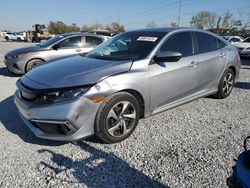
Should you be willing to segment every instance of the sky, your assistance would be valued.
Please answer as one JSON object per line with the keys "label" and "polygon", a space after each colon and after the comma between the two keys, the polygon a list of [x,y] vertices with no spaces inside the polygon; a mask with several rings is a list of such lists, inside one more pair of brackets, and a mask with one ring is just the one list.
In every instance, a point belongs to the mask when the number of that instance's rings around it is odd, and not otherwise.
{"label": "sky", "polygon": [[[34,0],[1,0],[0,7],[0,30],[22,31],[23,30],[33,30],[32,25],[37,24],[43,24],[47,25],[51,21],[62,21],[67,24],[75,23],[79,26],[90,25],[97,23],[105,25],[115,21],[119,22],[124,25],[126,30],[144,28],[149,22],[154,21],[158,27],[168,26],[172,22],[177,22],[179,7],[179,0],[104,0]],[[221,14],[228,10],[232,12],[235,17],[243,16],[244,17],[250,16],[250,0],[181,0],[180,26],[190,26],[191,17],[200,11],[212,11]]]}

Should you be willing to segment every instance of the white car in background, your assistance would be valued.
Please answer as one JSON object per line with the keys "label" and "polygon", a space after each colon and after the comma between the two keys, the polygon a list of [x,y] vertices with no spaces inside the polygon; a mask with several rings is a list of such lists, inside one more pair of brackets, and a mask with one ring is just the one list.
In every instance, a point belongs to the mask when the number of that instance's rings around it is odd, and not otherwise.
{"label": "white car in background", "polygon": [[9,40],[21,42],[22,41],[27,41],[27,36],[26,32],[7,32],[5,35],[4,39],[7,41],[11,41]]}
{"label": "white car in background", "polygon": [[245,39],[239,36],[222,36],[223,38],[232,44],[239,42],[241,42]]}
{"label": "white car in background", "polygon": [[250,37],[247,37],[246,39],[241,42],[234,43],[233,45],[238,48],[240,55],[240,56],[245,57],[250,57]]}

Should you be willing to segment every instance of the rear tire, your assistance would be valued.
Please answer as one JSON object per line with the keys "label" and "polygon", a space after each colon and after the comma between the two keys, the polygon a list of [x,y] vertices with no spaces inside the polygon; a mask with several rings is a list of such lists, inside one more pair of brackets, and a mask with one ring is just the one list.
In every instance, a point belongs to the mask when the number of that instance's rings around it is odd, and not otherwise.
{"label": "rear tire", "polygon": [[5,39],[7,41],[9,41],[9,37],[6,36]]}
{"label": "rear tire", "polygon": [[43,61],[44,60],[38,59],[32,59],[34,60],[30,60],[26,65],[26,73],[30,71],[40,65]]}
{"label": "rear tire", "polygon": [[122,141],[129,137],[135,129],[138,123],[140,115],[140,107],[138,102],[134,96],[128,93],[124,92],[119,92],[107,98],[101,105],[97,113],[96,117],[94,131],[95,129],[95,135],[101,140],[106,143],[114,143]]}
{"label": "rear tire", "polygon": [[17,42],[21,42],[22,41],[21,38],[18,37],[17,40]]}
{"label": "rear tire", "polygon": [[233,88],[235,81],[235,75],[232,69],[229,68],[227,69],[226,70],[221,78],[221,79],[219,84],[217,93],[214,95],[213,95],[214,97],[219,99],[223,99],[229,96]]}

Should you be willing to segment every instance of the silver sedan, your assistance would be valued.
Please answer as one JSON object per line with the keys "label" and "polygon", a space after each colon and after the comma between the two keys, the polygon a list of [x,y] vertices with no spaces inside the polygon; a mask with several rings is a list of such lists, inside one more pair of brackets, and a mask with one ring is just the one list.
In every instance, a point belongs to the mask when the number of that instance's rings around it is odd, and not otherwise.
{"label": "silver sedan", "polygon": [[69,33],[58,35],[54,37],[43,43],[34,46],[16,49],[9,52],[5,55],[5,59],[4,61],[8,71],[17,74],[24,74],[29,71],[36,67],[42,63],[53,59],[60,58],[73,55],[82,53],[86,53],[93,49],[107,39],[103,36],[86,33],[78,33]]}
{"label": "silver sedan", "polygon": [[186,28],[161,28],[130,31],[120,34],[102,44],[86,55],[70,57],[42,65],[23,76],[17,83],[18,89],[15,94],[15,102],[23,120],[36,136],[46,139],[68,141],[78,140],[94,134],[103,141],[107,143],[114,143],[124,140],[134,131],[139,120],[169,109],[201,97],[210,96],[220,99],[228,97],[232,91],[234,83],[239,78],[240,60],[237,49],[220,37],[208,32]]}

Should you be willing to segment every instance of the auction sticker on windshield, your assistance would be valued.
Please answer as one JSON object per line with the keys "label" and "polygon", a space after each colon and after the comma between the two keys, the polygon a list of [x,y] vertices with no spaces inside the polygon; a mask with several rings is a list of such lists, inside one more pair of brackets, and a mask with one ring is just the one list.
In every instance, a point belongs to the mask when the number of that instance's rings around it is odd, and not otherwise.
{"label": "auction sticker on windshield", "polygon": [[157,37],[151,37],[145,36],[141,36],[136,40],[139,41],[143,41],[154,42],[159,38]]}

